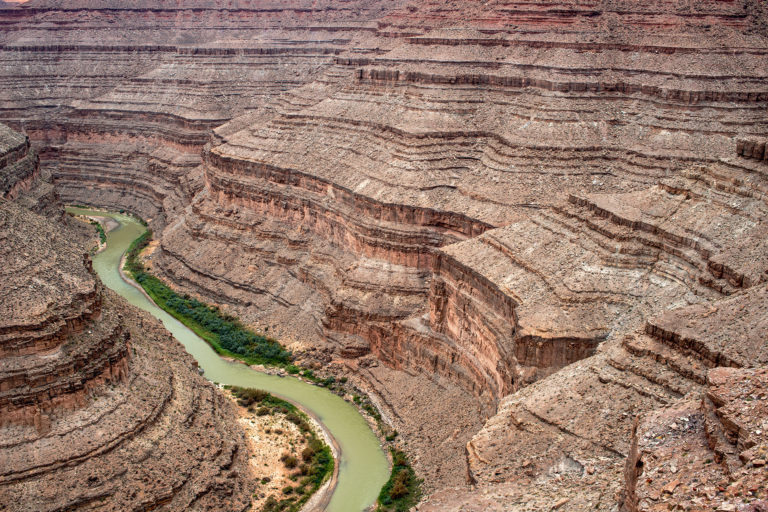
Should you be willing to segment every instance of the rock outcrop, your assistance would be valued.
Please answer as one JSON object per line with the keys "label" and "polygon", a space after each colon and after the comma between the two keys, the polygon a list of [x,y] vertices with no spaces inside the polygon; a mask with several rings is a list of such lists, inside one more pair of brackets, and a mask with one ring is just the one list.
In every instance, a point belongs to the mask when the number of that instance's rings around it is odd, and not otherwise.
{"label": "rock outcrop", "polygon": [[668,510],[670,506],[685,509],[759,511],[768,509],[768,474],[765,469],[768,459],[768,445],[765,434],[768,399],[768,369],[750,370],[730,368],[718,368],[709,371],[706,396],[699,400],[683,401],[643,416],[633,430],[631,449],[626,468],[627,487],[623,510]]}
{"label": "rock outcrop", "polygon": [[65,199],[128,208],[150,218],[160,237],[152,267],[182,290],[211,299],[306,349],[303,357],[350,373],[372,392],[409,447],[431,493],[426,509],[614,509],[620,503],[635,416],[694,403],[705,390],[707,372],[718,366],[752,368],[766,365],[757,336],[768,274],[765,135],[768,131],[768,35],[765,6],[752,0],[542,2],[490,1],[353,2],[223,3],[208,1],[163,2],[149,10],[145,3],[77,2],[66,8],[33,0],[27,7],[0,12],[10,29],[2,34],[0,116],[44,145],[41,153]]}
{"label": "rock outcrop", "polygon": [[63,214],[62,206],[57,192],[53,186],[50,171],[46,169],[41,170],[37,152],[31,148],[29,138],[11,129],[6,125],[0,124],[0,168],[3,172],[0,176],[0,197],[8,200],[12,200],[28,209],[52,219],[56,218],[61,219]]}
{"label": "rock outcrop", "polygon": [[82,235],[59,220],[37,215],[11,199],[51,185],[36,182],[37,160],[25,137],[3,128],[3,150],[2,184],[12,183],[0,198],[0,281],[0,461],[0,511],[97,509],[102,510],[244,510],[250,506],[251,483],[244,436],[237,423],[234,405],[196,372],[196,363],[153,317],[138,311],[101,285],[92,268]]}

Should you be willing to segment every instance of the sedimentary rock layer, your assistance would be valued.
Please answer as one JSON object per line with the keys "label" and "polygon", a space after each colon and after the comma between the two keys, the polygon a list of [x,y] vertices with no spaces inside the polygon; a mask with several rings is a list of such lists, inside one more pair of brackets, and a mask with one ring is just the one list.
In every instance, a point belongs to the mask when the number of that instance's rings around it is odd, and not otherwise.
{"label": "sedimentary rock layer", "polygon": [[[13,144],[3,146],[2,183],[20,183],[17,163],[30,158],[33,171],[15,201],[0,196],[0,281],[0,461],[0,511],[97,509],[244,510],[249,507],[252,487],[243,433],[238,427],[233,404],[197,373],[195,362],[159,323],[146,313],[141,313],[102,286],[92,269],[84,241],[91,238],[62,222],[60,205],[37,193],[51,186],[38,181],[36,160],[25,137],[1,127]],[[59,208],[54,219],[35,214],[21,204],[35,204],[45,211]]]}
{"label": "sedimentary rock layer", "polygon": [[[293,5],[220,5],[215,2],[119,5],[108,2],[83,2],[64,5],[34,2],[1,13],[6,29],[0,41],[3,93],[0,99],[0,117],[40,142],[42,158],[51,168],[63,199],[128,208],[152,220],[157,228],[165,224],[165,215],[183,207],[196,189],[182,180],[199,162],[200,149],[208,139],[210,130],[238,114],[263,108],[287,90],[317,78],[336,55],[360,32],[374,29],[364,21],[379,11],[381,2],[347,2],[339,7],[331,3],[297,2]],[[121,147],[119,157],[112,152]]]}
{"label": "sedimentary rock layer", "polygon": [[[723,364],[748,367],[765,364],[749,320],[759,318],[767,277],[765,135],[768,131],[767,12],[760,2],[598,0],[590,3],[497,0],[490,2],[296,2],[289,5],[200,2],[162,3],[149,10],[143,3],[86,2],[63,8],[42,1],[1,14],[11,29],[3,34],[0,62],[5,89],[0,115],[44,143],[43,161],[55,162],[54,175],[66,199],[130,208],[152,219],[161,239],[153,267],[180,288],[234,308],[247,322],[271,328],[319,362],[349,369],[378,393],[391,421],[416,451],[416,466],[436,492],[425,506],[438,510],[503,507],[548,509],[569,495],[571,509],[609,509],[619,502],[634,417],[703,390],[708,368]],[[434,444],[412,421],[415,395],[401,390],[429,389],[431,402],[478,403],[474,419],[463,415],[446,445]],[[709,319],[726,315],[740,334],[731,344]],[[445,408],[424,423],[444,432]],[[132,29],[131,34],[111,34],[109,24]],[[462,478],[479,486],[479,492],[460,487]],[[451,462],[439,462],[441,448],[453,454]],[[31,70],[26,78],[15,71],[22,62]],[[48,88],[28,87],[29,81],[49,82]],[[752,308],[742,322],[734,312]],[[380,361],[401,373],[377,369]]]}

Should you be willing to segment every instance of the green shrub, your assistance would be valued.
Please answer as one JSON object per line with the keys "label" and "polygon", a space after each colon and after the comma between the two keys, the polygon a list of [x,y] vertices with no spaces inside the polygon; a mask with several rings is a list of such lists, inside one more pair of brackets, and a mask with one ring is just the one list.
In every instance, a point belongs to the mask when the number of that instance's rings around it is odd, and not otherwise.
{"label": "green shrub", "polygon": [[302,458],[305,462],[307,462],[311,461],[315,453],[315,450],[310,446],[308,446],[303,449],[301,454]]}
{"label": "green shrub", "polygon": [[104,244],[107,242],[107,238],[106,233],[102,225],[98,222],[94,220],[91,220],[90,223],[91,224],[95,227],[98,233],[100,240],[101,243]]}
{"label": "green shrub", "polygon": [[390,442],[394,440],[399,434],[397,430],[394,430],[393,432],[389,434],[385,437],[386,441]]}
{"label": "green shrub", "polygon": [[277,512],[281,510],[280,505],[276,499],[271,495],[266,501],[262,509],[261,508],[262,512]]}
{"label": "green shrub", "polygon": [[263,364],[285,366],[291,364],[292,354],[275,340],[255,333],[244,326],[235,318],[230,315],[221,313],[217,307],[212,307],[187,295],[179,295],[155,276],[147,272],[139,257],[140,252],[148,245],[152,235],[151,230],[147,230],[130,245],[124,267],[160,307],[184,323],[209,343],[217,352],[232,356],[252,364]]}
{"label": "green shrub", "polygon": [[263,390],[251,389],[233,386],[231,389],[235,397],[238,398],[238,404],[244,407],[247,407],[255,403],[261,403],[266,398],[271,395],[267,392]]}
{"label": "green shrub", "polygon": [[421,496],[421,480],[417,478],[408,461],[406,454],[400,450],[390,449],[392,455],[393,465],[389,480],[385,484],[382,488],[378,500],[377,511],[384,512],[407,512],[412,507],[417,504]]}

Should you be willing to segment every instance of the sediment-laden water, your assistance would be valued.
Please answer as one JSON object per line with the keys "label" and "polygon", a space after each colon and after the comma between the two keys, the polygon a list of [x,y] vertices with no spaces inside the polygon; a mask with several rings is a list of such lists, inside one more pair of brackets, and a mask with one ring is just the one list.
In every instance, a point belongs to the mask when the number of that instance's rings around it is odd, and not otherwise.
{"label": "sediment-laden water", "polygon": [[327,510],[331,512],[353,512],[360,511],[373,504],[381,488],[388,478],[388,463],[378,440],[356,408],[326,389],[312,385],[291,377],[279,377],[258,372],[243,364],[224,360],[202,339],[176,319],[151,302],[138,290],[124,281],[119,272],[121,258],[131,242],[143,233],[146,228],[130,216],[120,214],[76,208],[67,208],[72,213],[82,215],[107,216],[119,222],[120,226],[107,234],[107,248],[93,257],[93,266],[103,283],[134,305],[150,313],[161,321],[164,325],[199,363],[209,380],[220,383],[267,390],[271,393],[294,402],[313,414],[327,429],[337,442],[341,450],[338,482]]}

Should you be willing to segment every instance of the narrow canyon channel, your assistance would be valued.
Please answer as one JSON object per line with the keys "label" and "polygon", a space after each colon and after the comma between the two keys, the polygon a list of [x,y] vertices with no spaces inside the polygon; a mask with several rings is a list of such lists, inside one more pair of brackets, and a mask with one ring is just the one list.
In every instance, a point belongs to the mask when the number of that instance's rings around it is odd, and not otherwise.
{"label": "narrow canyon channel", "polygon": [[280,377],[262,373],[240,363],[224,360],[202,339],[180,322],[149,300],[137,289],[127,283],[121,278],[119,268],[122,256],[133,240],[140,236],[146,228],[130,216],[80,208],[66,208],[69,212],[80,215],[111,217],[121,225],[107,233],[107,248],[93,257],[93,267],[105,285],[134,305],[150,313],[160,320],[164,325],[197,361],[209,380],[223,384],[262,389],[295,403],[314,415],[326,428],[335,439],[341,449],[338,482],[327,509],[332,512],[346,512],[361,511],[373,504],[389,473],[388,462],[378,440],[356,408],[328,390],[291,377]]}

